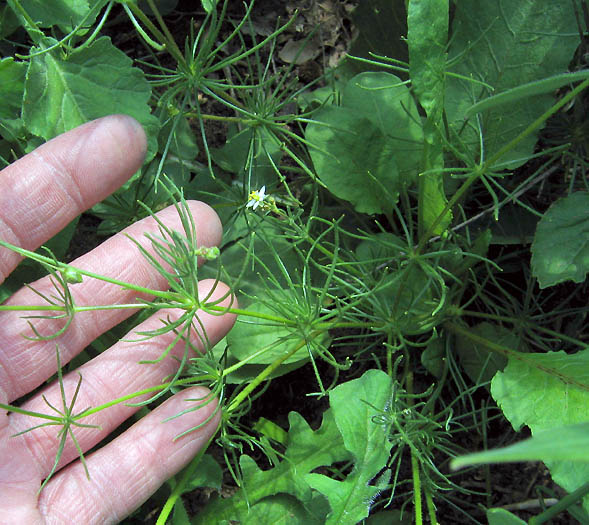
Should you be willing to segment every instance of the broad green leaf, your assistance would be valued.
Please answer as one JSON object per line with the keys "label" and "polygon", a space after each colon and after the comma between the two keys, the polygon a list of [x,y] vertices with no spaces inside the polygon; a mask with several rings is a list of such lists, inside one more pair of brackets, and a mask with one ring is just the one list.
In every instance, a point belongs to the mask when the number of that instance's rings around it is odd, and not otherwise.
{"label": "broad green leaf", "polygon": [[367,72],[355,76],[347,84],[343,92],[343,107],[347,108],[352,111],[358,116],[368,119],[386,137],[394,155],[401,179],[401,183],[411,182],[415,177],[421,166],[421,160],[423,136],[420,115],[409,90],[397,76],[382,72]]}
{"label": "broad green leaf", "polygon": [[310,152],[317,174],[326,187],[337,197],[351,202],[357,211],[369,214],[381,213],[392,209],[392,205],[396,202],[402,183],[400,179],[391,141],[370,121],[345,108],[339,107],[327,107],[316,114],[313,119],[323,124],[309,124],[306,131],[306,137],[312,146]]}
{"label": "broad green leaf", "polygon": [[[89,0],[20,0],[21,5],[34,22],[40,27],[44,27],[59,26],[65,32],[71,31],[73,27],[81,23],[90,10]],[[106,2],[106,0],[95,0],[91,3],[96,9],[92,18],[86,21],[88,26],[92,24],[98,11]]]}
{"label": "broad green leaf", "polygon": [[338,525],[355,524],[368,516],[372,500],[383,487],[369,484],[386,467],[391,447],[385,426],[378,424],[374,418],[384,412],[390,401],[392,393],[392,380],[386,373],[378,370],[369,370],[360,378],[340,385],[330,392],[330,403],[334,413],[336,422],[343,438],[345,448],[354,456],[354,470],[342,481],[335,480],[321,474],[309,474],[305,477],[311,486],[325,495],[329,500],[331,511],[325,523]]}
{"label": "broad green leaf", "polygon": [[[183,161],[193,161],[197,156],[199,151],[194,133],[187,119],[180,114],[175,116],[172,120],[168,120],[161,128],[158,137],[158,148],[162,153],[167,146],[167,152],[172,155]],[[169,176],[167,169],[165,173]]]}
{"label": "broad green leaf", "polygon": [[452,468],[459,468],[470,465],[486,463],[495,463],[556,460],[561,461],[567,460],[585,463],[589,462],[589,422],[575,424],[537,432],[533,437],[510,446],[462,456],[451,461]]}
{"label": "broad green leaf", "polygon": [[524,521],[507,510],[500,508],[496,508],[494,509],[488,509],[486,513],[489,525],[526,525],[526,522]]}
{"label": "broad green leaf", "polygon": [[171,525],[190,525],[190,518],[184,506],[184,502],[181,498],[179,501],[176,501],[172,514]]}
{"label": "broad green leaf", "polygon": [[[491,393],[503,412],[517,431],[524,425],[529,426],[534,437],[537,432],[549,430],[557,431],[564,426],[589,422],[589,349],[575,354],[567,354],[563,352],[553,352],[542,354],[524,354],[518,359],[510,359],[504,372],[498,372],[492,380]],[[589,478],[589,463],[551,460],[542,458],[551,472],[554,481],[571,492],[583,485]],[[585,498],[585,510],[589,509],[589,498]]]}
{"label": "broad green leaf", "polygon": [[[239,360],[247,359],[249,364],[268,364],[275,361],[289,351],[299,343],[299,339],[293,331],[276,322],[250,317],[245,317],[239,320],[227,336],[230,353]],[[249,311],[275,316],[276,312],[265,304],[253,303],[248,306]],[[298,350],[294,354],[284,361],[285,364],[295,362],[309,357],[308,349],[304,346]],[[292,300],[285,297],[285,301]]]}
{"label": "broad green leaf", "polygon": [[297,498],[312,515],[324,521],[324,517],[328,510],[323,498],[318,499],[305,480],[305,475],[319,467],[350,459],[350,454],[344,446],[342,437],[335,423],[332,409],[324,413],[321,427],[315,433],[298,413],[293,412],[289,414],[290,427],[288,433],[288,443],[284,459],[275,467],[265,471],[259,469],[253,459],[243,454],[240,459],[245,490],[241,489],[230,498],[214,498],[196,518],[194,523],[215,525],[225,520],[246,520],[248,516],[248,509],[266,497],[278,494],[289,494]]}
{"label": "broad green leaf", "polygon": [[[450,59],[449,72],[466,77],[447,76],[446,107],[449,123],[467,147],[475,161],[480,161],[479,130],[483,135],[484,160],[491,158],[503,146],[513,139],[552,105],[554,100],[550,94],[538,95],[496,107],[465,123],[464,119],[472,105],[490,96],[499,94],[521,85],[565,72],[579,41],[574,11],[570,4],[551,0],[510,0],[509,4],[482,0],[457,1],[449,53]],[[532,154],[537,135],[531,134],[495,163],[509,163],[509,167],[520,165]],[[482,84],[490,85],[492,90]]]}
{"label": "broad green leaf", "polygon": [[0,38],[3,39],[13,33],[20,26],[20,22],[11,8],[6,4],[1,6],[0,7]]}
{"label": "broad green leaf", "polygon": [[233,129],[234,132],[229,134],[226,144],[221,148],[212,150],[213,160],[225,170],[239,175],[240,179],[246,180],[251,187],[258,188],[264,185],[274,184],[277,178],[274,166],[279,165],[282,154],[279,140],[264,127],[254,129],[249,126],[240,131]]}
{"label": "broad green leaf", "polygon": [[[217,461],[209,454],[204,454],[199,463],[194,476],[187,485],[185,492],[188,492],[199,487],[211,487],[220,490],[223,482],[223,470]],[[180,480],[180,475],[176,477]]]}
{"label": "broad green leaf", "polygon": [[420,168],[423,139],[419,114],[409,91],[399,78],[388,73],[360,73],[348,82],[343,93],[343,107],[327,107],[314,114],[315,123],[308,124],[306,136],[311,146],[310,151],[313,162],[320,179],[333,194],[352,203],[357,211],[370,214],[390,211],[397,198],[400,189],[413,181]]}
{"label": "broad green leaf", "polygon": [[240,522],[244,525],[283,525],[281,524],[290,525],[322,525],[323,521],[306,510],[303,505],[290,495],[281,494],[265,498],[250,509],[246,518]]}
{"label": "broad green leaf", "polygon": [[381,264],[389,261],[399,255],[399,253],[407,253],[409,249],[406,242],[402,241],[400,238],[389,232],[379,232],[362,241],[356,248],[356,259],[366,267],[372,269]]}
{"label": "broad green leaf", "polygon": [[[487,348],[478,345],[470,339],[461,335],[457,335],[455,339],[455,350],[459,356],[461,365],[472,380],[478,383],[490,381],[498,370],[503,370],[508,361],[504,356],[490,352]],[[501,326],[486,322],[477,325],[469,327],[469,332],[516,351],[522,351],[521,343],[516,333]]]}
{"label": "broad green leaf", "polygon": [[576,192],[555,202],[546,212],[538,224],[532,247],[532,272],[537,278],[541,289],[569,280],[579,283],[584,281],[589,270],[589,192]]}
{"label": "broad green leaf", "polygon": [[[265,284],[261,283],[260,274],[265,275],[271,274],[280,284],[281,288],[286,289],[289,285],[282,272],[287,272],[293,282],[300,282],[300,260],[293,251],[291,242],[284,235],[281,229],[274,223],[256,217],[256,212],[247,210],[248,218],[241,214],[225,229],[222,250],[223,271],[235,279],[239,276],[239,291],[248,296],[255,297],[266,295]],[[222,197],[213,203],[220,202],[219,210],[222,217],[225,212],[232,212],[233,208],[226,206],[226,202],[235,203],[235,194],[226,193],[217,197]],[[199,277],[218,278],[217,271],[214,264],[206,264],[199,271]],[[242,296],[239,303],[247,307],[247,298]],[[256,232],[251,236],[251,230]],[[246,253],[251,250],[250,256]],[[206,201],[211,203],[210,199]]]}
{"label": "broad green leaf", "polygon": [[441,378],[445,367],[446,355],[445,340],[438,337],[430,340],[425,349],[421,354],[421,363],[429,373],[433,375],[437,378]]}
{"label": "broad green leaf", "polygon": [[28,129],[34,134],[47,140],[55,136],[90,120],[114,113],[124,113],[134,117],[143,125],[148,136],[148,159],[153,157],[157,147],[156,142],[157,130],[159,126],[156,117],[151,115],[148,103],[151,93],[150,87],[142,71],[132,66],[132,60],[112,45],[109,38],[104,37],[97,40],[90,46],[65,58],[58,52],[45,53],[31,59],[25,83],[23,118]]}
{"label": "broad green leaf", "polygon": [[9,57],[0,60],[0,119],[14,119],[20,117],[24,90],[24,86],[26,67],[26,63],[22,62],[14,62],[13,58]]}
{"label": "broad green leaf", "polygon": [[373,311],[379,318],[394,322],[397,329],[404,334],[417,334],[429,332],[435,324],[435,315],[439,304],[440,284],[432,275],[428,275],[416,262],[399,269],[393,270],[389,273],[383,272],[383,277],[376,285],[373,297]]}
{"label": "broad green leaf", "polygon": [[[185,487],[182,493],[185,494],[202,487],[211,487],[221,491],[223,472],[220,466],[214,458],[209,454],[204,454],[199,462],[198,467],[193,477]],[[181,499],[175,503],[172,518],[172,525],[189,525],[191,522],[184,506],[184,501]],[[176,481],[182,478],[184,471],[182,471],[168,481],[171,491],[176,487]]]}

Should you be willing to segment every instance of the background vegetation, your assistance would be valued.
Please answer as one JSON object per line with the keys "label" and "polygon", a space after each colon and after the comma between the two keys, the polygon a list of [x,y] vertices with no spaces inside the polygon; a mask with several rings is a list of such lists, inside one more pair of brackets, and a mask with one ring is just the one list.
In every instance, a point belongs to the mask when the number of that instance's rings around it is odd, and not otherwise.
{"label": "background vegetation", "polygon": [[[186,385],[205,384],[221,399],[222,423],[213,446],[136,513],[139,520],[169,497],[159,523],[276,522],[288,516],[289,523],[521,523],[541,523],[562,512],[563,519],[589,523],[589,350],[587,340],[589,241],[587,21],[587,2],[447,0],[363,1],[347,10],[345,3],[294,2],[279,9],[293,15],[278,21],[271,3],[158,1],[10,0],[0,3],[0,161],[5,165],[63,131],[109,113],[127,113],[141,122],[150,138],[145,165],[126,185],[50,241],[48,252],[31,253],[0,290],[0,300],[46,271],[53,272],[58,295],[46,309],[63,314],[64,330],[76,312],[67,289],[80,278],[96,278],[61,262],[86,249],[78,240],[91,232],[96,241],[175,201],[183,218],[184,232],[163,231],[151,242],[174,270],[167,273],[158,258],[151,261],[168,279],[171,290],[142,305],[139,315],[96,340],[68,369],[102,351],[146,316],[162,310],[163,327],[143,338],[172,330],[181,342],[202,311],[218,312],[224,309],[195,294],[197,278],[212,277],[228,282],[240,299],[239,322],[223,342],[199,355],[187,340],[180,370],[145,406]],[[449,463],[457,456],[511,442],[507,421],[515,431],[530,429],[532,438],[510,447],[454,460],[454,465],[541,459],[555,484],[543,489],[534,515],[498,509],[497,479],[488,466],[453,473]],[[219,254],[196,249],[197,230],[183,199],[201,199],[216,208],[226,231]],[[195,515],[180,496],[199,487],[216,489]],[[354,36],[349,55],[341,58],[341,34],[348,29]],[[165,322],[165,309],[174,305],[186,310],[178,322]],[[500,470],[500,483],[513,474],[513,465]],[[197,271],[197,254],[211,260]],[[548,511],[541,507],[547,497],[556,498]],[[257,14],[264,3],[270,17]]]}

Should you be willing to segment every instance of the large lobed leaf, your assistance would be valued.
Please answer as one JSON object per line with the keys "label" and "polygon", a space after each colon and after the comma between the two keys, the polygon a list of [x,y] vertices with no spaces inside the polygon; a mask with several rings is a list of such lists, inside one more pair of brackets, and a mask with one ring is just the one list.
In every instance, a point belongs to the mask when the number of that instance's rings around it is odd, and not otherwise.
{"label": "large lobed leaf", "polygon": [[356,524],[368,516],[372,502],[382,488],[379,483],[369,484],[386,466],[391,446],[385,427],[376,423],[375,418],[385,412],[392,395],[392,382],[387,374],[378,370],[369,370],[360,378],[343,384],[335,388],[330,394],[330,403],[334,411],[336,423],[342,435],[345,447],[354,457],[354,470],[342,481],[338,481],[321,474],[309,474],[304,477],[310,485],[328,498],[332,512],[327,516],[326,525],[336,525]]}
{"label": "large lobed leaf", "polygon": [[113,113],[125,113],[137,119],[143,126],[148,136],[148,158],[153,157],[157,148],[156,138],[159,127],[157,119],[151,115],[148,103],[151,93],[151,89],[142,71],[132,66],[132,60],[112,45],[109,37],[102,37],[83,50],[63,57],[60,51],[47,52],[32,58],[26,75],[23,116],[26,127],[34,134],[48,140],[57,135],[88,121]]}
{"label": "large lobed leaf", "polygon": [[[292,412],[289,416],[290,425],[284,459],[273,468],[262,472],[250,456],[242,455],[240,461],[243,477],[243,488],[230,498],[212,500],[197,517],[195,524],[216,524],[226,520],[238,520],[244,523],[252,523],[255,518],[268,513],[272,515],[279,514],[277,507],[282,507],[284,513],[294,512],[293,523],[322,523],[344,525],[357,523],[368,515],[372,499],[382,487],[370,483],[386,466],[391,446],[385,426],[376,422],[374,418],[383,414],[391,398],[392,382],[387,374],[378,370],[369,370],[360,378],[337,386],[330,394],[330,408],[324,414],[321,428],[314,432],[299,414]],[[354,470],[341,482],[320,474],[311,473],[317,468],[348,460],[354,460]],[[290,495],[290,498],[277,498],[276,495]],[[257,509],[258,504],[264,505]]]}
{"label": "large lobed leaf", "polygon": [[249,510],[264,499],[279,494],[288,494],[297,498],[311,515],[324,515],[328,511],[324,499],[315,497],[303,476],[320,466],[330,465],[337,461],[344,461],[350,459],[350,454],[344,447],[342,438],[335,423],[332,411],[324,412],[322,426],[314,433],[299,413],[291,412],[289,416],[290,428],[288,434],[287,448],[285,452],[285,459],[272,469],[263,471],[258,468],[253,459],[243,454],[240,459],[244,488],[236,493],[230,498],[214,498],[197,517],[195,523],[215,525],[223,520],[249,520]]}

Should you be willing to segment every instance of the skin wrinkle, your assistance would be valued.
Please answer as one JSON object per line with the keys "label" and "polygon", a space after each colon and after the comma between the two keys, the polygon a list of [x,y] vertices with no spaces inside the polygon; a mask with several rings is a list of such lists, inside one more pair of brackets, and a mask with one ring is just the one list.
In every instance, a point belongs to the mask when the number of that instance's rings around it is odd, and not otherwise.
{"label": "skin wrinkle", "polygon": [[[72,155],[68,155],[65,159],[50,153],[46,155],[41,152],[35,150],[31,153],[38,158],[39,162],[43,164],[44,168],[41,172],[44,176],[38,175],[35,179],[35,186],[41,178],[46,184],[46,188],[47,198],[41,202],[51,202],[51,196],[55,201],[54,210],[61,210],[65,208],[69,201],[73,201],[75,205],[76,215],[86,208],[83,196],[76,173],[77,170],[73,167],[76,162],[71,163],[67,161]],[[50,207],[47,213],[40,216],[48,216],[51,211]],[[58,187],[61,191],[55,192],[54,187]],[[49,166],[51,173],[44,171]],[[67,217],[63,222],[68,223]],[[40,224],[44,224],[43,220]]]}
{"label": "skin wrinkle", "polygon": [[[97,519],[104,514],[104,510],[110,508],[110,514],[115,515],[114,507],[110,498],[106,497],[101,490],[88,491],[83,489],[89,482],[83,469],[69,469],[63,470],[63,472],[69,471],[69,480],[62,476],[44,490],[39,500],[39,512],[46,518],[46,524],[54,523],[59,524],[71,523],[71,519],[74,514],[79,523],[89,524],[94,523],[102,523]],[[61,507],[55,503],[60,501],[64,494],[69,494],[72,489],[71,485],[75,485],[73,489],[85,494],[85,498],[70,499],[70,505],[63,508],[64,512],[60,514],[61,520],[48,519],[48,517],[54,518],[56,510]],[[90,483],[96,485],[95,479],[91,477]]]}
{"label": "skin wrinkle", "polygon": [[[21,246],[23,245],[23,241],[16,232],[20,231],[6,219],[3,219],[0,215],[0,238],[14,245]],[[2,284],[7,276],[11,273],[16,264],[14,261],[20,259],[20,257],[10,251],[2,250],[0,253],[0,284]],[[4,252],[5,256],[1,256]]]}
{"label": "skin wrinkle", "polygon": [[[127,172],[129,177],[140,165],[146,149],[144,132],[129,117],[118,115],[91,122],[77,129],[55,138],[16,162],[2,170],[3,182],[10,192],[0,192],[0,238],[31,250],[68,223],[77,215],[114,191],[122,182],[121,174]],[[0,270],[5,278],[21,258],[8,250],[0,250]],[[58,196],[51,182],[59,179],[58,187],[66,188],[67,195]],[[86,173],[95,173],[95,177],[87,177]],[[60,151],[56,156],[53,151]]]}
{"label": "skin wrinkle", "polygon": [[[22,210],[20,214],[13,213],[16,224],[23,224],[28,237],[22,239],[22,246],[28,249],[34,249],[37,239],[51,236],[44,217],[52,217],[52,224],[57,224],[60,230],[67,225],[72,214],[70,200],[77,204],[73,216],[80,213],[83,208],[68,194],[64,195],[54,191],[54,186],[63,187],[64,172],[67,168],[54,165],[39,152],[34,152],[33,156],[40,166],[36,166],[35,183],[31,184],[29,178],[13,183],[11,194],[20,196],[26,201],[26,205],[16,206],[17,210]],[[36,214],[28,213],[31,208],[35,208]],[[45,169],[50,169],[51,173],[46,173]]]}

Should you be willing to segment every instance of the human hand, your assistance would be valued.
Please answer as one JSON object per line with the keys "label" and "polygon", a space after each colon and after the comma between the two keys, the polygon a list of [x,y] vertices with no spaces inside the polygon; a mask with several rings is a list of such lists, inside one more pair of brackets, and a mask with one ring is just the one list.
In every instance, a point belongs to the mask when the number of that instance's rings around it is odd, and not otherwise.
{"label": "human hand", "polygon": [[[46,426],[16,437],[9,437],[42,422],[17,413],[0,413],[0,500],[2,504],[1,523],[116,523],[142,504],[163,482],[184,467],[215,432],[219,421],[218,413],[201,428],[173,441],[174,436],[205,421],[214,412],[214,402],[162,425],[163,420],[192,406],[183,400],[201,398],[209,391],[203,388],[189,388],[171,398],[111,442],[86,457],[91,479],[87,478],[73,442],[68,438],[56,473],[38,495],[39,486],[52,469],[59,443],[59,426]],[[146,146],[144,131],[131,117],[112,116],[88,123],[53,139],[0,172],[0,239],[33,251],[82,212],[109,195],[141,166]],[[68,362],[97,337],[134,313],[130,310],[78,312],[66,332],[53,341],[32,341],[22,336],[31,332],[19,311],[0,311],[0,403],[7,404],[34,390],[56,372],[56,343],[59,347],[62,365]],[[71,401],[80,373],[83,378],[75,412],[157,384],[176,370],[177,362],[170,356],[157,364],[138,364],[141,360],[156,359],[174,337],[170,333],[142,342],[119,342],[63,379],[67,401]],[[136,245],[122,234],[117,234],[89,253],[72,262],[73,266],[154,289],[165,289],[166,281],[138,252]],[[79,422],[100,425],[101,429],[73,427],[83,452],[92,448],[138,409],[120,403]],[[134,302],[138,294],[111,284],[86,278],[71,288],[76,305],[99,305]],[[221,240],[221,223],[213,210],[203,203],[189,202],[202,246],[214,246]],[[49,410],[42,395],[55,407],[62,407],[59,385],[54,382],[25,401],[20,408],[45,414]],[[213,344],[220,340],[235,322],[232,315],[213,316],[202,312],[199,316],[207,336]],[[146,218],[124,230],[152,253],[144,232],[158,233],[154,219]],[[16,253],[0,248],[0,284],[21,260]],[[10,298],[6,304],[39,304],[39,297],[25,287]],[[174,207],[158,212],[158,217],[170,228],[183,231]],[[136,330],[151,330],[162,326],[157,315],[142,323]],[[39,326],[44,334],[59,327],[56,320],[42,319]],[[52,287],[47,277],[34,283],[34,289],[51,294]],[[227,294],[227,286],[217,282],[211,300]],[[213,287],[213,281],[201,281],[199,290],[204,294]],[[194,333],[194,344],[199,348],[201,339]]]}

